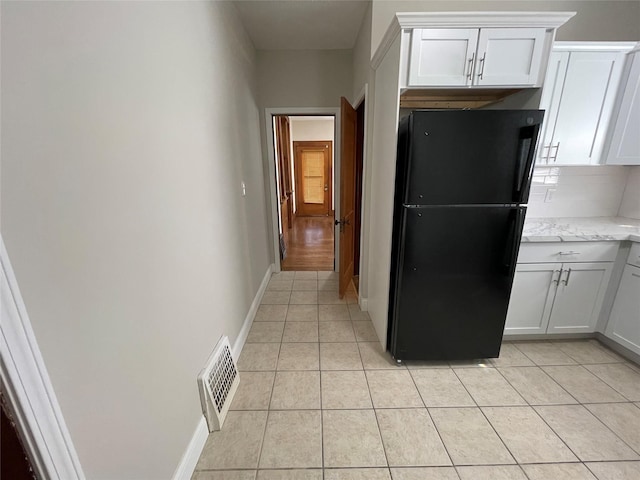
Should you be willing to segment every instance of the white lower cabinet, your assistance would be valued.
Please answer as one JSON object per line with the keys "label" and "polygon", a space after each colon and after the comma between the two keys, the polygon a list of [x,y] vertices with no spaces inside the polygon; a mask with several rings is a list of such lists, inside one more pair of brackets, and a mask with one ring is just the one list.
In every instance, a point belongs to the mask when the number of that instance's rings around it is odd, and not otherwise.
{"label": "white lower cabinet", "polygon": [[547,327],[556,290],[555,286],[562,263],[551,263],[547,264],[517,264],[506,323],[505,334],[546,334]]}
{"label": "white lower cabinet", "polygon": [[610,316],[605,333],[606,336],[617,342],[636,353],[640,355],[640,267],[628,264],[625,267]]}
{"label": "white lower cabinet", "polygon": [[613,263],[571,263],[562,265],[562,270],[558,284],[548,327],[546,333],[589,333],[594,332],[600,312],[613,267]]}
{"label": "white lower cabinet", "polygon": [[566,263],[517,264],[510,303],[506,321],[505,334],[586,333],[594,332],[613,266],[612,262],[595,262],[591,263],[576,262]]}

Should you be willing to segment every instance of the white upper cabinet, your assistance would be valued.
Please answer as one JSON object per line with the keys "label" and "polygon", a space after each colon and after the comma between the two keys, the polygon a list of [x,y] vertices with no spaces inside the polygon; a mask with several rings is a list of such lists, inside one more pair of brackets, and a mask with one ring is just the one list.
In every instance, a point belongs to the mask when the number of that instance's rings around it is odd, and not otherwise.
{"label": "white upper cabinet", "polygon": [[412,33],[408,87],[450,87],[454,86],[487,87],[501,87],[536,86],[539,81],[547,31],[545,28],[475,28],[471,29],[454,28],[450,29],[413,29]]}
{"label": "white upper cabinet", "polygon": [[411,56],[409,74],[411,85],[425,85],[458,86],[471,85],[474,60],[476,52],[478,37],[478,29],[414,29],[412,37]]}
{"label": "white upper cabinet", "polygon": [[569,165],[589,165],[602,163],[604,145],[620,79],[626,53],[633,45],[628,43],[614,42],[597,43],[593,42],[571,43],[558,42],[554,47],[550,59],[544,86],[540,108],[546,111],[540,143],[538,147],[538,164]]}
{"label": "white upper cabinet", "polygon": [[542,28],[486,28],[480,30],[477,51],[477,57],[474,84],[485,86],[519,86],[533,86],[537,84],[540,73],[541,61],[543,54],[546,29]]}
{"label": "white upper cabinet", "polygon": [[608,153],[605,163],[615,165],[640,165],[640,49],[629,53],[623,74],[619,92],[611,124]]}

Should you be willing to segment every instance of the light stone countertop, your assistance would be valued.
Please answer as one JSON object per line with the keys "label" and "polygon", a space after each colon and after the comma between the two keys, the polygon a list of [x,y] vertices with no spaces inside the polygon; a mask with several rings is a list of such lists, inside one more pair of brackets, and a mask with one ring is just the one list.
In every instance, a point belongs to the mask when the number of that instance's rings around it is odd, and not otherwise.
{"label": "light stone countertop", "polygon": [[579,241],[619,241],[628,240],[640,243],[640,220],[622,217],[564,217],[550,218],[526,218],[521,242],[556,242]]}

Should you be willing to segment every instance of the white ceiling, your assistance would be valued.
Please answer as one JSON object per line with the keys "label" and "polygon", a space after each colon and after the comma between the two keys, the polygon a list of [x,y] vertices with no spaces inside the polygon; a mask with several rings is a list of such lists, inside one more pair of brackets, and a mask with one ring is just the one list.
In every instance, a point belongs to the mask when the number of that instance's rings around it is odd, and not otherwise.
{"label": "white ceiling", "polygon": [[356,1],[348,0],[235,0],[235,4],[245,28],[252,40],[257,50],[298,50],[349,49],[353,48],[369,1],[363,0]]}

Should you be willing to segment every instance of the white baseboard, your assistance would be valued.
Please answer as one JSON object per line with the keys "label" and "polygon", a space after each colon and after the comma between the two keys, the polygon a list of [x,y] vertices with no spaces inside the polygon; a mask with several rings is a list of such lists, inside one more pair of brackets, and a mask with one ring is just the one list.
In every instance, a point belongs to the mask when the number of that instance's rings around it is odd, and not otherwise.
{"label": "white baseboard", "polygon": [[[189,480],[192,476],[209,434],[205,417],[201,417],[187,448],[172,478],[174,480]],[[268,268],[246,316],[242,327],[232,348],[233,357],[237,361],[246,341],[250,329],[270,279],[274,266],[272,263]]]}
{"label": "white baseboard", "polygon": [[209,434],[206,419],[202,416],[197,425],[193,435],[183,456],[172,478],[174,480],[190,480],[192,476]]}
{"label": "white baseboard", "polygon": [[264,276],[258,291],[256,294],[248,312],[242,327],[233,345],[232,350],[233,357],[237,361],[244,346],[250,329],[265,291],[269,282],[274,266],[272,263],[267,269]]}
{"label": "white baseboard", "polygon": [[0,380],[12,415],[38,478],[69,480],[81,480],[85,478],[78,457],[67,428],[29,319],[4,243],[0,234],[0,256],[1,270],[0,305],[1,309],[0,334]]}
{"label": "white baseboard", "polygon": [[368,311],[368,299],[366,298],[362,298],[362,296],[359,300],[360,309],[363,311]]}

